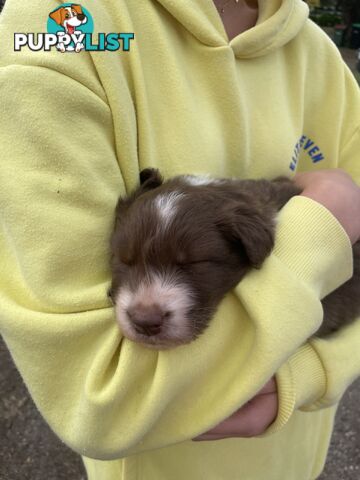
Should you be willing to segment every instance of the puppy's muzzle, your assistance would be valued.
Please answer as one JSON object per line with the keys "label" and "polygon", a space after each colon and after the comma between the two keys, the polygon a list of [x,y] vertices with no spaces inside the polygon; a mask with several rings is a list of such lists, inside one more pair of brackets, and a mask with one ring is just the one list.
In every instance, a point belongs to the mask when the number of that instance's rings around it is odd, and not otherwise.
{"label": "puppy's muzzle", "polygon": [[165,320],[171,316],[171,312],[167,311],[163,311],[158,305],[152,305],[148,306],[140,305],[135,306],[127,309],[126,313],[134,328],[136,332],[150,337],[156,335],[160,333],[163,327]]}

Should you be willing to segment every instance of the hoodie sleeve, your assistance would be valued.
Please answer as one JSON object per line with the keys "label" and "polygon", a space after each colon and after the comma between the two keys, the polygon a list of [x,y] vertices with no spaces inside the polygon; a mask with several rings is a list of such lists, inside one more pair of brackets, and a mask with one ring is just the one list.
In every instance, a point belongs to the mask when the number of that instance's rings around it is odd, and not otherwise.
{"label": "hoodie sleeve", "polygon": [[[279,391],[279,412],[276,420],[269,428],[265,434],[273,433],[283,426],[296,408],[306,411],[311,411],[337,404],[346,390],[360,375],[360,318],[325,339],[315,337],[301,347],[282,365],[277,373],[277,380]],[[339,114],[341,121],[339,126],[340,144],[340,150],[338,154],[337,167],[342,169],[352,176],[353,180],[360,186],[360,89],[353,75],[346,64],[342,62],[343,66],[343,81],[339,84],[339,88],[343,88],[343,96]],[[277,253],[284,260],[290,251],[286,247],[282,252],[277,249]],[[318,268],[318,260],[314,257],[314,267]],[[299,248],[303,249],[303,245],[298,244]],[[320,298],[325,296],[321,293]]]}

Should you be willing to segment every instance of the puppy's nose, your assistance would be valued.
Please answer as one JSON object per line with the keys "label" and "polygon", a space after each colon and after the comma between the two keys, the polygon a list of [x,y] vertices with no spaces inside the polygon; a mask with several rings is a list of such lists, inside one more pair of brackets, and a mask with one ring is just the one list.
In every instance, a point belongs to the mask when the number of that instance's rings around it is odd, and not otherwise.
{"label": "puppy's nose", "polygon": [[83,14],[77,14],[77,18],[81,21],[83,21],[85,17],[85,15]]}
{"label": "puppy's nose", "polygon": [[154,305],[155,306],[146,306],[148,307],[141,306],[133,307],[127,310],[127,313],[135,329],[139,333],[144,334],[148,336],[152,336],[160,333],[163,325],[164,319],[169,317],[169,312],[163,312],[159,307]]}

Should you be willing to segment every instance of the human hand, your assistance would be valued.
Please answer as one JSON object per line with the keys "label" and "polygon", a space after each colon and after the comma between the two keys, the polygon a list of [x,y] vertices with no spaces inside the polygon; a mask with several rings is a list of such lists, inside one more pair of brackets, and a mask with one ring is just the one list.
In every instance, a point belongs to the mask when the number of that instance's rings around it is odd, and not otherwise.
{"label": "human hand", "polygon": [[352,244],[356,243],[360,238],[360,188],[347,173],[339,169],[329,169],[312,172],[299,173],[295,175],[294,181],[299,187],[303,189],[302,195],[311,198],[326,207],[338,220],[348,235]]}
{"label": "human hand", "polygon": [[193,441],[208,441],[234,437],[253,437],[262,434],[275,419],[277,415],[278,407],[278,401],[277,386],[275,377],[272,377],[260,391],[248,402],[233,414],[210,430],[194,438]]}

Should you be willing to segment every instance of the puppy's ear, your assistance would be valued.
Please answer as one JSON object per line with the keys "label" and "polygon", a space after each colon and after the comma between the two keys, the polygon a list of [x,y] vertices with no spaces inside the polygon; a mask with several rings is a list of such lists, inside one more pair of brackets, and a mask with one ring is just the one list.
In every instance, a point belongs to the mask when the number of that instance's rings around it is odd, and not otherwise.
{"label": "puppy's ear", "polygon": [[140,173],[140,185],[144,192],[144,189],[149,190],[155,188],[159,186],[163,183],[163,179],[158,169],[150,168],[145,168],[147,169],[143,169]]}
{"label": "puppy's ear", "polygon": [[130,203],[138,197],[143,194],[162,185],[163,179],[158,169],[150,168],[146,168],[140,172],[140,184],[137,189],[136,188],[128,198]]}
{"label": "puppy's ear", "polygon": [[131,194],[126,197],[119,198],[116,208],[116,217],[119,221],[121,218],[132,203],[142,194],[159,186],[163,184],[163,179],[158,169],[148,168],[140,171],[140,184]]}
{"label": "puppy's ear", "polygon": [[271,251],[274,244],[274,226],[273,221],[269,214],[261,210],[256,205],[251,205],[251,201],[247,202],[234,202],[226,206],[226,210],[223,211],[218,220],[217,224],[223,234],[239,251],[242,255],[245,253],[250,265],[255,268],[259,268]]}
{"label": "puppy's ear", "polygon": [[62,7],[51,13],[50,12],[49,17],[52,19],[59,25],[63,24],[62,23],[62,13],[64,9],[64,7]]}

